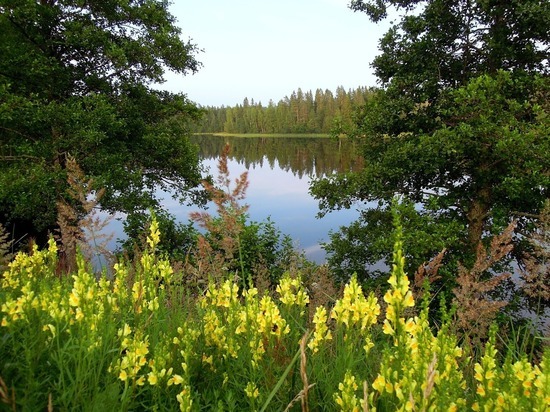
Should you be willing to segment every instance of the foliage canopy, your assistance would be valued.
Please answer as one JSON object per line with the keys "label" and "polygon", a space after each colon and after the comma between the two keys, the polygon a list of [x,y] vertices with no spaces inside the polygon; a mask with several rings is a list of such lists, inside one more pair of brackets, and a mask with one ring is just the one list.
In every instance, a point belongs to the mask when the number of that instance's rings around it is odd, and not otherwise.
{"label": "foliage canopy", "polygon": [[[312,193],[319,199],[323,212],[349,206],[358,201],[379,201],[378,205],[366,211],[363,218],[372,227],[387,227],[387,207],[396,195],[417,207],[416,217],[403,222],[408,234],[431,232],[432,247],[405,248],[416,257],[409,263],[418,264],[432,257],[442,243],[463,260],[472,259],[478,243],[492,233],[500,231],[513,219],[517,219],[520,233],[528,233],[550,192],[550,149],[548,107],[550,85],[548,61],[550,7],[547,2],[527,1],[360,0],[349,3],[352,10],[364,12],[376,23],[394,9],[404,13],[380,41],[381,52],[372,65],[383,87],[360,109],[353,134],[364,142],[365,170],[358,172],[336,175],[314,182]],[[361,263],[354,263],[356,269],[374,256],[389,256],[389,242],[383,240],[389,230],[380,229],[365,238]],[[347,259],[341,244],[333,249],[333,263],[336,267]],[[344,241],[344,236],[336,234],[333,239]]]}
{"label": "foliage canopy", "polygon": [[8,228],[35,234],[44,233],[56,225],[56,202],[62,198],[67,199],[65,163],[68,156],[73,156],[87,176],[93,177],[97,187],[106,188],[100,203],[103,210],[131,213],[160,205],[154,191],[158,188],[169,188],[178,198],[195,200],[199,193],[192,190],[200,183],[201,172],[195,147],[186,138],[190,120],[197,118],[201,112],[185,95],[159,90],[154,86],[163,82],[166,69],[183,75],[197,71],[201,64],[194,58],[198,51],[195,45],[183,40],[166,1],[150,0],[142,1],[16,0],[0,0],[0,7],[0,174],[0,219]]}

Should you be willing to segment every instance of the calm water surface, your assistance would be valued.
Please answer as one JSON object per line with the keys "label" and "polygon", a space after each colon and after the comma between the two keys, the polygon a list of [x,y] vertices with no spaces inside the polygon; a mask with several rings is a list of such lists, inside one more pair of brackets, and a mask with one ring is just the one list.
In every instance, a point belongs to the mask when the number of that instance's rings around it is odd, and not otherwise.
{"label": "calm water surface", "polygon": [[[230,145],[229,168],[232,181],[248,170],[249,185],[244,202],[249,205],[250,220],[260,222],[271,219],[282,234],[287,234],[292,238],[297,248],[304,251],[307,258],[318,263],[323,263],[326,256],[320,244],[329,240],[329,232],[349,223],[356,219],[360,213],[356,210],[345,210],[332,212],[322,218],[317,218],[318,202],[309,195],[309,186],[312,179],[338,171],[358,169],[363,165],[354,144],[347,140],[336,141],[328,138],[302,137],[272,137],[252,138],[205,136],[193,136],[192,141],[199,145],[202,162],[212,175],[217,176],[217,161],[226,143]],[[182,222],[188,222],[190,212],[201,210],[197,207],[188,207],[180,205],[167,194],[164,198],[164,206]],[[215,208],[208,208],[210,212],[215,213]]]}
{"label": "calm water surface", "polygon": [[[218,155],[226,144],[230,144],[229,168],[231,177],[235,178],[245,171],[248,171],[249,186],[245,201],[249,206],[250,219],[254,221],[265,221],[269,216],[283,234],[288,234],[294,241],[297,248],[304,250],[309,259],[319,263],[324,262],[325,254],[319,243],[328,241],[329,231],[336,230],[343,225],[347,225],[358,217],[357,210],[345,210],[333,212],[322,218],[317,218],[318,202],[309,195],[309,187],[312,179],[338,171],[358,170],[363,164],[354,144],[347,140],[337,141],[325,138],[303,137],[267,137],[257,138],[202,136],[194,136],[193,141],[199,145],[203,165],[209,168],[211,173],[216,175]],[[181,206],[170,210],[180,219],[187,219],[189,210]]]}

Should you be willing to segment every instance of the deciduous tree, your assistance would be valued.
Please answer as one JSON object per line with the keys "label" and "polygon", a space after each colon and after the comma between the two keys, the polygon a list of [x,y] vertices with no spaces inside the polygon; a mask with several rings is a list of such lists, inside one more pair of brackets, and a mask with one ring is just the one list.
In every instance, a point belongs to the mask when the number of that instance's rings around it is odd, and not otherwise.
{"label": "deciduous tree", "polygon": [[[415,218],[403,223],[410,234],[415,228],[425,234],[427,223],[440,229],[431,231],[440,239],[433,242],[434,247],[408,251],[417,256],[411,262],[417,263],[434,255],[443,240],[456,258],[473,260],[477,245],[489,235],[505,228],[511,219],[517,219],[520,233],[528,231],[550,193],[550,148],[548,110],[549,82],[548,50],[550,43],[550,4],[536,0],[512,1],[490,0],[356,0],[349,5],[353,10],[365,12],[375,23],[385,18],[392,7],[404,13],[380,41],[381,54],[373,61],[373,68],[381,83],[379,92],[370,96],[356,118],[355,133],[364,143],[365,169],[360,172],[333,176],[317,181],[311,191],[319,200],[323,212],[349,206],[356,202],[377,201],[382,211],[396,195],[415,204],[421,219]],[[382,248],[389,257],[388,243],[370,237],[365,244],[363,262],[368,263],[370,256],[380,256]],[[372,226],[389,222],[371,209],[365,214],[378,220],[368,222]],[[344,255],[334,256],[333,264],[337,265]],[[382,237],[385,231],[378,229]]]}
{"label": "deciduous tree", "polygon": [[170,189],[179,199],[196,199],[193,190],[200,184],[201,174],[196,150],[186,138],[189,120],[198,118],[200,110],[182,94],[159,90],[157,85],[163,82],[166,69],[183,75],[197,71],[200,65],[195,56],[198,51],[195,45],[182,39],[182,34],[168,10],[168,2],[161,0],[0,0],[0,220],[11,230],[26,231],[33,235],[44,233],[56,225],[56,201],[67,196],[65,164],[69,155],[74,157],[84,172],[106,191],[100,203],[104,210],[131,213],[160,205],[155,193],[158,188]]}

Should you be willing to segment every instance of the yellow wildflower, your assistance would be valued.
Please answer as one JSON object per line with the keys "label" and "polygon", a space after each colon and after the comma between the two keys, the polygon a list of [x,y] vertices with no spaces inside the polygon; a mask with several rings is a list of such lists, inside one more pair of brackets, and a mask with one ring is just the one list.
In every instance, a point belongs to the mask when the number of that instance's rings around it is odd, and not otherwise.
{"label": "yellow wildflower", "polygon": [[344,324],[348,327],[352,327],[359,324],[361,331],[366,332],[372,325],[376,323],[380,310],[377,299],[372,292],[367,299],[364,295],[362,289],[357,280],[355,274],[351,279],[349,283],[345,286],[342,298],[337,300],[331,312],[331,318],[335,319],[338,325]]}
{"label": "yellow wildflower", "polygon": [[475,375],[474,376],[476,380],[481,382],[483,379],[483,367],[478,363],[476,363],[474,367],[475,373]]}
{"label": "yellow wildflower", "polygon": [[147,355],[149,351],[148,348],[148,343],[145,341],[141,342],[137,342],[136,347],[135,352],[137,356],[143,356]]}
{"label": "yellow wildflower", "polygon": [[126,370],[123,369],[120,371],[119,378],[121,381],[125,381],[129,378],[128,377]]}
{"label": "yellow wildflower", "polygon": [[414,334],[417,328],[417,325],[414,318],[409,318],[405,323],[405,331],[410,334]]}
{"label": "yellow wildflower", "polygon": [[118,334],[119,337],[125,337],[131,334],[132,331],[130,326],[126,323],[125,323],[122,329],[119,329],[117,334]]}
{"label": "yellow wildflower", "polygon": [[147,238],[147,242],[151,248],[152,249],[154,249],[160,242],[160,234],[159,225],[157,219],[153,217],[151,222],[149,234]]}
{"label": "yellow wildflower", "polygon": [[149,301],[147,306],[149,311],[153,312],[158,310],[160,306],[159,305],[158,296],[155,296],[154,299],[153,299]]}
{"label": "yellow wildflower", "polygon": [[408,290],[405,296],[403,303],[404,303],[404,307],[413,307],[415,303],[414,304],[414,299],[411,291],[409,290]]}
{"label": "yellow wildflower", "polygon": [[291,278],[289,273],[285,272],[275,290],[280,294],[280,301],[284,304],[288,306],[296,305],[300,307],[304,307],[309,302],[309,298],[306,293],[303,287],[301,280],[299,276],[295,278]]}
{"label": "yellow wildflower", "polygon": [[481,396],[486,396],[486,393],[484,387],[482,385],[478,385],[476,391],[477,394]]}
{"label": "yellow wildflower", "polygon": [[372,384],[372,387],[381,394],[384,392],[386,386],[386,382],[385,377],[379,374],[375,380]]}
{"label": "yellow wildflower", "polygon": [[75,307],[79,306],[80,302],[80,299],[77,292],[73,289],[69,297],[69,304],[74,307]]}
{"label": "yellow wildflower", "polygon": [[158,382],[158,378],[157,374],[153,371],[148,373],[148,381],[151,386],[156,385]]}
{"label": "yellow wildflower", "polygon": [[366,354],[368,354],[371,348],[375,346],[374,343],[370,337],[366,337],[365,340],[365,344],[363,347],[364,351],[365,349]]}
{"label": "yellow wildflower", "polygon": [[255,384],[252,382],[248,382],[246,387],[245,390],[245,394],[246,394],[248,398],[255,399],[259,397],[259,391]]}
{"label": "yellow wildflower", "polygon": [[360,403],[355,393],[358,388],[356,381],[355,376],[352,375],[350,371],[347,371],[344,378],[344,381],[339,383],[338,388],[340,392],[334,393],[334,399],[336,403],[340,406],[340,411],[346,411],[359,412]]}
{"label": "yellow wildflower", "polygon": [[278,337],[289,333],[290,329],[285,320],[281,317],[279,309],[273,300],[267,295],[264,295],[260,301],[259,306],[259,313],[257,317],[258,327],[259,325],[259,331],[265,335],[274,335]]}
{"label": "yellow wildflower", "polygon": [[318,352],[318,348],[320,343],[324,340],[329,340],[332,338],[331,333],[326,324],[327,320],[327,312],[325,306],[318,306],[314,315],[313,322],[315,324],[315,328],[313,336],[308,344],[308,346],[313,353]]}
{"label": "yellow wildflower", "polygon": [[184,379],[180,375],[176,374],[175,374],[168,380],[167,385],[167,386],[176,385],[180,385],[183,383]]}
{"label": "yellow wildflower", "polygon": [[390,322],[386,319],[383,324],[383,333],[391,336],[395,335],[395,331],[392,326]]}
{"label": "yellow wildflower", "polygon": [[187,385],[183,387],[181,392],[176,396],[176,398],[180,406],[180,411],[183,412],[187,412],[191,411],[193,401],[192,400],[191,396],[190,387]]}
{"label": "yellow wildflower", "polygon": [[144,291],[144,286],[142,281],[136,281],[132,287],[132,295],[134,302],[141,300],[145,292]]}
{"label": "yellow wildflower", "polygon": [[84,317],[84,315],[80,307],[77,307],[75,313],[75,319],[78,321],[82,320]]}

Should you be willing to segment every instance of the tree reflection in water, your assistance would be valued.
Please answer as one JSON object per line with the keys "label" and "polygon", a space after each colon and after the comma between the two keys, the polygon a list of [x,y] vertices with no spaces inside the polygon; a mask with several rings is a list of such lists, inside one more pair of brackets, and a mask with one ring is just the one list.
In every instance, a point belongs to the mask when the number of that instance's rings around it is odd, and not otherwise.
{"label": "tree reflection in water", "polygon": [[[250,219],[254,221],[265,221],[269,216],[282,233],[291,236],[298,248],[303,249],[310,260],[320,263],[324,262],[325,254],[319,243],[328,241],[328,232],[350,223],[357,218],[359,213],[355,210],[342,210],[328,214],[321,219],[317,218],[318,202],[309,195],[309,186],[311,179],[336,172],[359,170],[362,166],[362,158],[357,151],[358,143],[349,140],[312,137],[242,137],[199,135],[192,137],[192,142],[198,144],[203,164],[211,174],[215,174],[218,157],[227,142],[230,146],[229,167],[231,175],[235,178],[248,169],[250,183],[245,201],[249,206]],[[190,208],[172,204],[169,210],[177,216],[178,220],[187,221]]]}

